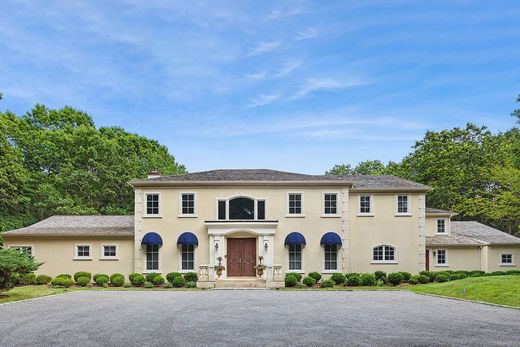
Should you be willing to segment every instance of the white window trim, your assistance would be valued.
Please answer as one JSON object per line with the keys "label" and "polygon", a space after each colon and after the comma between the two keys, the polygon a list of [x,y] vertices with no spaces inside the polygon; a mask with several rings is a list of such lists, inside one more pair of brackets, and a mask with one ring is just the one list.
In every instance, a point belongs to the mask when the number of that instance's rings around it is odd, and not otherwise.
{"label": "white window trim", "polygon": [[[388,264],[392,265],[393,264],[399,264],[398,259],[398,254],[397,247],[394,246],[390,244],[376,244],[378,245],[374,245],[371,249],[371,260],[370,264],[382,264],[380,265]],[[394,260],[373,260],[373,254],[374,248],[379,247],[381,246],[386,247],[392,247],[394,250]],[[384,258],[384,254],[383,252],[383,256]]]}
{"label": "white window trim", "polygon": [[[358,194],[357,214],[358,217],[374,217],[373,200],[374,199],[373,194]],[[370,211],[369,213],[365,213],[361,212],[361,197],[363,196],[369,196],[370,198]]]}
{"label": "white window trim", "polygon": [[[145,194],[144,192],[143,212],[143,218],[162,218],[162,208],[161,206],[162,202],[161,193],[159,192],[146,192]],[[150,195],[158,195],[159,203],[159,213],[157,214],[147,214],[147,196]]]}
{"label": "white window trim", "polygon": [[[246,198],[250,199],[254,201],[254,219],[250,220],[253,222],[258,221],[258,202],[263,201],[265,206],[264,215],[264,220],[269,220],[268,216],[267,203],[267,198],[262,197],[258,198],[252,196],[241,194],[237,194],[239,195],[234,195],[226,198],[220,197],[215,199],[216,203],[215,204],[215,220],[220,221],[229,221],[229,204],[230,200],[237,198]],[[218,210],[218,205],[219,201],[225,201],[226,214],[225,219],[219,219]]]}
{"label": "white window trim", "polygon": [[[446,218],[437,218],[436,221],[436,234],[439,235],[449,235],[448,231],[449,227],[449,220]],[[440,220],[444,220],[444,232],[439,233],[438,222]]]}
{"label": "white window trim", "polygon": [[[106,243],[108,244],[102,244],[100,247],[100,260],[119,260],[119,244],[110,244]],[[104,253],[104,247],[107,246],[115,246],[116,250],[116,256],[105,256]]]}
{"label": "white window trim", "polygon": [[[286,216],[284,217],[291,218],[303,218],[305,217],[304,210],[304,193],[302,192],[287,192],[286,197],[286,202],[287,200],[286,206],[287,210],[286,211]],[[289,200],[290,195],[294,195],[297,194],[301,196],[301,213],[298,214],[294,213],[291,214],[289,211],[290,211],[289,204],[290,198]]]}
{"label": "white window trim", "polygon": [[[181,218],[196,218],[197,216],[197,196],[196,192],[180,192],[179,195],[179,208],[178,217]],[[192,214],[183,214],[182,209],[182,196],[188,194],[192,194],[194,197],[194,213]]]}
{"label": "white window trim", "polygon": [[330,274],[343,271],[340,268],[340,251],[342,247],[343,246],[340,246],[336,245],[337,250],[336,265],[336,269],[334,270],[329,270],[325,269],[325,245],[321,245],[322,250],[321,253],[322,261],[321,259],[322,265],[322,269],[321,273],[324,274]]}
{"label": "white window trim", "polygon": [[[500,256],[500,261],[499,266],[502,267],[516,267],[515,258],[513,253],[501,253]],[[511,263],[503,263],[502,260],[502,256],[505,255],[511,255],[512,261]]]}
{"label": "white window trim", "polygon": [[17,244],[15,245],[9,245],[8,248],[11,249],[26,247],[26,248],[29,247],[31,248],[31,256],[33,257],[35,256],[34,247],[32,244]]}
{"label": "white window trim", "polygon": [[[442,249],[436,249],[435,262],[435,267],[449,267],[449,264],[448,259],[449,261],[448,254],[448,250],[444,248],[440,248]],[[438,251],[440,250],[445,251],[445,263],[443,264],[438,263]]]}
{"label": "white window trim", "polygon": [[[340,209],[341,207],[340,196],[341,198],[340,192],[336,191],[325,191],[327,192],[322,192],[321,215],[322,218],[337,218],[341,217]],[[326,214],[325,211],[325,195],[327,194],[335,194],[336,196],[336,203],[337,201],[336,208],[336,214]]]}
{"label": "white window trim", "polygon": [[290,264],[289,257],[289,246],[285,246],[284,248],[286,249],[286,258],[287,260],[286,265],[286,269],[287,269],[286,273],[298,273],[302,274],[306,273],[304,269],[305,269],[304,257],[304,253],[305,245],[301,245],[301,269],[299,270],[290,270],[289,267],[289,262]]}
{"label": "white window trim", "polygon": [[196,251],[197,247],[194,246],[193,251],[193,257],[194,269],[190,269],[184,270],[182,268],[182,245],[178,245],[177,247],[179,255],[178,259],[178,272],[181,273],[193,272],[197,272],[196,269],[197,268],[196,263]]}
{"label": "white window trim", "polygon": [[[86,244],[80,243],[82,244],[75,244],[74,247],[74,253],[73,260],[84,260],[89,261],[93,259],[93,249],[91,244]],[[88,246],[89,248],[89,255],[88,257],[82,256],[78,256],[78,247],[80,246]]]}
{"label": "white window trim", "polygon": [[[409,194],[396,194],[395,197],[395,216],[398,217],[408,217],[412,216],[411,210],[412,212],[412,207],[411,200],[412,202],[411,195]],[[398,212],[398,197],[401,196],[407,196],[407,203],[408,211],[406,212]]]}
{"label": "white window trim", "polygon": [[145,249],[144,250],[144,254],[143,259],[144,262],[143,267],[144,270],[142,272],[143,274],[154,273],[162,273],[161,268],[160,270],[161,264],[161,256],[160,251],[161,247],[158,247],[158,252],[157,252],[159,256],[158,259],[158,269],[156,270],[148,270],[147,267],[147,250],[146,252],[147,247],[145,246],[141,248]]}

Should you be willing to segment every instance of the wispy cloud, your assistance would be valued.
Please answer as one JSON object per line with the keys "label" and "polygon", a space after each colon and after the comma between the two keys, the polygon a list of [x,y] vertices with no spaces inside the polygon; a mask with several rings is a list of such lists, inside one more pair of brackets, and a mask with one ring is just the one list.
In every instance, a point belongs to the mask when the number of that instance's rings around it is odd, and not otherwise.
{"label": "wispy cloud", "polygon": [[316,79],[318,78],[313,78],[308,80],[292,95],[291,99],[298,99],[302,98],[311,93],[318,91],[325,90],[329,91],[343,89],[357,86],[362,85],[367,83],[366,81],[358,80],[340,80],[328,78]]}
{"label": "wispy cloud", "polygon": [[270,42],[263,42],[259,44],[254,48],[250,51],[250,55],[254,56],[255,55],[266,53],[274,50],[281,46],[281,41],[274,41]]}
{"label": "wispy cloud", "polygon": [[281,11],[279,10],[272,10],[266,18],[272,20],[279,18],[281,14]]}
{"label": "wispy cloud", "polygon": [[273,77],[277,78],[285,76],[291,73],[302,65],[302,61],[290,61],[292,62],[288,62],[281,67],[279,71],[275,73]]}
{"label": "wispy cloud", "polygon": [[260,72],[256,73],[247,73],[246,72],[245,77],[252,80],[262,80],[266,78],[267,77],[267,73],[265,72]]}
{"label": "wispy cloud", "polygon": [[301,3],[290,8],[280,9],[274,9],[265,17],[270,20],[275,20],[286,17],[290,17],[295,16],[301,13],[302,11],[302,5]]}
{"label": "wispy cloud", "polygon": [[318,32],[316,28],[314,28],[310,27],[306,29],[298,32],[295,38],[295,40],[305,40],[314,38],[318,36]]}
{"label": "wispy cloud", "polygon": [[255,98],[250,99],[249,102],[248,107],[255,107],[264,106],[272,103],[280,99],[281,95],[277,94],[262,94]]}

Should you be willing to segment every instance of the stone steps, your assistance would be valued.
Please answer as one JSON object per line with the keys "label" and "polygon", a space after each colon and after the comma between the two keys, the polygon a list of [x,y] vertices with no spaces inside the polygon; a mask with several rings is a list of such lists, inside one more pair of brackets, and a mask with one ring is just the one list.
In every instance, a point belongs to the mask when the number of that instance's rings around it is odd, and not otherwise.
{"label": "stone steps", "polygon": [[259,289],[263,289],[267,288],[266,282],[267,281],[251,277],[229,277],[225,279],[220,279],[215,282],[215,289],[252,289],[256,288]]}

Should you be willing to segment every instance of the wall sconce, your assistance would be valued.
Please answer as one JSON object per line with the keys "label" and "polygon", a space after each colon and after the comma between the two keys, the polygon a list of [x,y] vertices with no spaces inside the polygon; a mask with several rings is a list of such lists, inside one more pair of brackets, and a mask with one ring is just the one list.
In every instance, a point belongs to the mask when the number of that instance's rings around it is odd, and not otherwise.
{"label": "wall sconce", "polygon": [[217,241],[215,244],[215,250],[218,250],[219,246],[219,244]]}
{"label": "wall sconce", "polygon": [[269,249],[268,248],[268,241],[265,241],[264,246],[265,250]]}

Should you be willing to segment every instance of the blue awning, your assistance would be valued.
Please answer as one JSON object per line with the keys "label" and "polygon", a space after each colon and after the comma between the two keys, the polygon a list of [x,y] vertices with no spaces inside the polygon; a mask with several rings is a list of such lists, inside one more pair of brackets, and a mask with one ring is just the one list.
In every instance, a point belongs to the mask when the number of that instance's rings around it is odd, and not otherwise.
{"label": "blue awning", "polygon": [[158,245],[162,246],[164,244],[160,235],[154,232],[148,232],[143,238],[141,244],[144,245]]}
{"label": "blue awning", "polygon": [[285,245],[306,245],[306,241],[304,237],[301,233],[297,232],[290,232],[285,239]]}
{"label": "blue awning", "polygon": [[198,241],[197,236],[190,232],[183,232],[179,237],[177,243],[179,245],[191,245],[196,246],[198,245]]}
{"label": "blue awning", "polygon": [[322,245],[342,245],[342,243],[341,239],[339,235],[333,232],[326,232],[322,237],[320,243]]}

